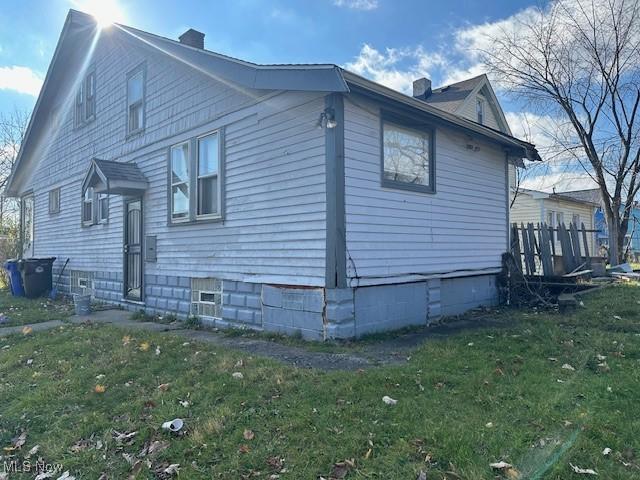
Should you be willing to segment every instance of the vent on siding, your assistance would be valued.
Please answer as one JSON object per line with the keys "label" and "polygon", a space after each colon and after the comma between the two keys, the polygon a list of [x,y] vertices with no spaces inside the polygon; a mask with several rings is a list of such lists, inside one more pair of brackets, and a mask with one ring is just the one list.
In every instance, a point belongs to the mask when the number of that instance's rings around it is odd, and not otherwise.
{"label": "vent on siding", "polygon": [[214,278],[191,278],[191,314],[200,317],[205,317],[215,319],[220,319],[222,314],[222,281]]}

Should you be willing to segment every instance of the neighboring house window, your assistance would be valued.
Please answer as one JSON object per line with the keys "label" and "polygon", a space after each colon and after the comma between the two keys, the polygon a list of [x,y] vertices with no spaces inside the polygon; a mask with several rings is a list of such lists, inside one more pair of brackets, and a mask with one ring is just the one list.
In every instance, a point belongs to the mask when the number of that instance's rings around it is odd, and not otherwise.
{"label": "neighboring house window", "polygon": [[219,195],[220,191],[219,184],[219,146],[218,135],[217,132],[198,139],[198,159],[197,182],[197,212],[198,216],[215,215],[219,214]]}
{"label": "neighboring house window", "polygon": [[60,212],[60,188],[56,188],[49,191],[48,208],[50,214],[55,214]]}
{"label": "neighboring house window", "polygon": [[398,188],[430,193],[435,192],[434,158],[434,130],[428,127],[415,128],[395,120],[388,120],[384,119],[382,123],[382,185],[386,187]]}
{"label": "neighboring house window", "polygon": [[557,226],[556,223],[556,212],[551,210],[547,212],[547,225],[552,228],[551,233],[551,241],[554,241],[554,230]]}
{"label": "neighboring house window", "polygon": [[222,218],[223,204],[222,191],[223,173],[223,152],[222,148],[223,140],[222,131],[219,130],[171,147],[169,155],[170,184],[169,197],[169,222],[176,223],[190,221],[216,219]]}
{"label": "neighboring house window", "polygon": [[171,217],[172,221],[189,220],[189,203],[190,199],[189,186],[190,181],[189,154],[189,145],[187,141],[185,143],[171,147]]}
{"label": "neighboring house window", "polygon": [[21,208],[21,214],[22,218],[21,227],[23,256],[29,258],[33,256],[34,252],[34,248],[33,244],[34,240],[34,198],[33,193],[22,197]]}
{"label": "neighboring house window", "polygon": [[100,194],[97,196],[98,208],[98,219],[99,223],[107,223],[109,216],[109,196],[106,194]]}
{"label": "neighboring house window", "polygon": [[80,83],[76,97],[75,108],[75,124],[77,128],[95,119],[96,105],[96,79],[95,70],[90,70]]}
{"label": "neighboring house window", "polygon": [[573,214],[572,217],[572,222],[576,227],[580,228],[581,223],[579,214]]}
{"label": "neighboring house window", "polygon": [[143,130],[145,126],[145,66],[141,65],[128,74],[127,79],[127,130],[128,134],[133,134]]}
{"label": "neighboring house window", "polygon": [[476,102],[477,122],[481,124],[485,123],[484,122],[484,100],[480,98],[477,98]]}
{"label": "neighboring house window", "polygon": [[89,187],[83,192],[82,209],[82,221],[83,225],[92,225],[94,222],[94,191],[93,187]]}

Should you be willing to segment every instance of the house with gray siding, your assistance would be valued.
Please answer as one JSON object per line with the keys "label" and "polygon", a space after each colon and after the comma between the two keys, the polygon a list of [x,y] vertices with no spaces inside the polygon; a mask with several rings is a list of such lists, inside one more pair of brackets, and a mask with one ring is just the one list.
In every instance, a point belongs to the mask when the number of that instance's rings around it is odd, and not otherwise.
{"label": "house with gray siding", "polygon": [[6,192],[21,199],[24,256],[55,257],[57,273],[68,258],[60,289],[69,293],[91,292],[96,300],[150,313],[199,316],[208,325],[245,327],[294,334],[316,339],[356,337],[370,332],[421,324],[496,301],[496,277],[508,240],[509,165],[538,157],[534,146],[512,137],[509,133],[430,104],[431,84],[425,79],[417,80],[413,97],[394,91],[333,65],[258,65],[205,50],[203,33],[190,29],[176,41],[118,24],[101,30],[91,16],[70,10]]}

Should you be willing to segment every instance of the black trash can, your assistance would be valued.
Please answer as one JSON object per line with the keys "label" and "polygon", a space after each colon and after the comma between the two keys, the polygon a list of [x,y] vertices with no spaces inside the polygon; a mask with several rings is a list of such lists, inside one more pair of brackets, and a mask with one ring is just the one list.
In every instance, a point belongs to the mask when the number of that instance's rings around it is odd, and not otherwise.
{"label": "black trash can", "polygon": [[50,258],[39,258],[23,259],[18,262],[18,267],[21,274],[26,298],[36,298],[47,294],[52,288],[52,267],[56,257]]}

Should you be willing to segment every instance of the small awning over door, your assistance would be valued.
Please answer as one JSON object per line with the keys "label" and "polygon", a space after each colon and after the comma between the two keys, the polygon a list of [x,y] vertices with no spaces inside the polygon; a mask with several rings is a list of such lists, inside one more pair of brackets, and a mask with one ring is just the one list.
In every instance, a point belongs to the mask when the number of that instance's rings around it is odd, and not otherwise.
{"label": "small awning over door", "polygon": [[93,159],[83,182],[82,191],[84,192],[88,188],[93,186],[95,193],[104,193],[112,195],[131,195],[129,196],[141,195],[146,189],[148,185],[147,179],[142,173],[136,164],[111,161],[97,159]]}

